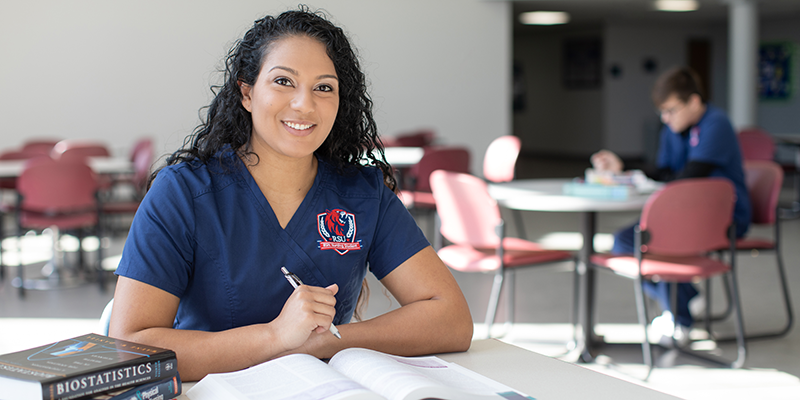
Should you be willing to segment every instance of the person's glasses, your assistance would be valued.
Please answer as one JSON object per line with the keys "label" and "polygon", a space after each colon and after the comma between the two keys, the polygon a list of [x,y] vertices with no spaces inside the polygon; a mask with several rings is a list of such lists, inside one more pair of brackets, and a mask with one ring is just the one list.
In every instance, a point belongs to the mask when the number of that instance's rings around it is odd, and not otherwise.
{"label": "person's glasses", "polygon": [[665,116],[670,117],[682,109],[686,106],[686,103],[682,103],[680,104],[670,108],[662,109],[657,109],[656,112],[660,117],[664,117]]}

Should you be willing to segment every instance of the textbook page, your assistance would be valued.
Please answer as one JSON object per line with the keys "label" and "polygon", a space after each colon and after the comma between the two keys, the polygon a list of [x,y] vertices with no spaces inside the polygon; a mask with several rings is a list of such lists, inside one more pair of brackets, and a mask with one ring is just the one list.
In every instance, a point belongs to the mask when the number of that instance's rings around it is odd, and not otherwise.
{"label": "textbook page", "polygon": [[455,364],[444,361],[435,356],[423,357],[401,357],[389,355],[365,349],[354,348],[341,351],[330,360],[329,365],[354,380],[391,400],[415,400],[427,398],[468,400],[469,399],[529,399],[529,397],[515,391],[509,387]]}
{"label": "textbook page", "polygon": [[186,396],[193,400],[208,400],[231,399],[239,400],[272,399],[339,400],[383,400],[383,397],[369,391],[359,384],[341,374],[313,356],[302,354],[295,354],[286,356],[239,371],[227,373],[209,374],[187,391]]}

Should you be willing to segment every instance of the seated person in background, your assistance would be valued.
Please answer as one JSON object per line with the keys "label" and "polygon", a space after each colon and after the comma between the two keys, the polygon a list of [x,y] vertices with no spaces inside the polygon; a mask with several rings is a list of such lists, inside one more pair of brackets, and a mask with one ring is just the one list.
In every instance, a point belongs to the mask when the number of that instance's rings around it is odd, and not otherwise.
{"label": "seated person in background", "polygon": [[[750,202],[745,184],[741,154],[735,132],[729,120],[723,111],[707,103],[697,74],[687,68],[678,68],[669,71],[659,77],[653,89],[652,98],[664,125],[660,134],[660,141],[656,171],[644,171],[653,179],[660,181],[700,177],[722,177],[731,181],[735,187],[737,200],[735,206],[733,219],[736,225],[736,237],[742,237],[749,227],[751,214]],[[665,334],[669,333],[681,342],[688,340],[687,335],[693,320],[688,304],[698,293],[691,283],[678,283],[677,303],[678,309],[672,310],[669,293],[669,284],[646,282],[644,291],[659,302],[664,314],[653,322],[654,326]],[[617,155],[607,150],[602,150],[590,157],[594,169],[619,173],[623,170],[623,163]],[[612,253],[619,254],[634,253],[634,225],[615,233]]]}
{"label": "seated person in background", "polygon": [[[302,9],[260,19],[228,53],[224,83],[215,96],[202,123],[153,178],[152,185],[136,215],[123,250],[109,331],[111,336],[175,350],[181,375],[185,381],[195,381],[210,373],[240,370],[289,353],[306,353],[325,359],[348,347],[363,347],[400,355],[415,355],[468,350],[473,326],[467,303],[453,276],[438,257],[394,192],[396,184],[384,156],[374,156],[373,149],[383,154],[362,71],[345,33],[319,14]],[[398,301],[401,307],[369,320],[349,323],[358,314],[368,268]],[[294,290],[281,273],[284,266],[306,283]],[[341,340],[329,331],[331,324],[338,324]],[[366,156],[370,166],[361,165]]]}

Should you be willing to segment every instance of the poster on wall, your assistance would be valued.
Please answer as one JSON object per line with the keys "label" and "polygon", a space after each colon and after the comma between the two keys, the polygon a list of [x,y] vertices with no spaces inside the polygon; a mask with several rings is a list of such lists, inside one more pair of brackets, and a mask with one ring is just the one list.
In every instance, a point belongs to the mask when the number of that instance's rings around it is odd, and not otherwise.
{"label": "poster on wall", "polygon": [[758,91],[760,100],[789,100],[792,96],[792,82],[793,76],[792,63],[794,43],[790,42],[774,42],[772,43],[761,43],[759,50],[759,72]]}

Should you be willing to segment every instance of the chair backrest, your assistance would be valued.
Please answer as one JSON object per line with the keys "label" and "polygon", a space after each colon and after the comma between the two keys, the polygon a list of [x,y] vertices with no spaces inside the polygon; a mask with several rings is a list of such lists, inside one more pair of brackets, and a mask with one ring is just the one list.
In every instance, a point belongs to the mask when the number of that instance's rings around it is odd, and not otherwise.
{"label": "chair backrest", "polygon": [[773,161],[767,161],[751,160],[744,163],[745,182],[750,199],[752,211],[752,222],[756,224],[774,224],[777,220],[777,207],[784,176],[783,168]]}
{"label": "chair backrest", "polygon": [[479,178],[465,173],[437,170],[432,173],[430,179],[437,210],[441,221],[440,233],[452,243],[467,245],[477,248],[496,248],[500,242],[496,229],[501,220],[499,208],[496,202],[488,193],[487,183]]}
{"label": "chair backrest", "polygon": [[409,175],[417,179],[413,191],[431,192],[431,188],[429,179],[432,172],[436,170],[444,170],[456,172],[469,173],[470,157],[469,150],[464,147],[440,146],[430,146],[425,148],[424,153],[419,162],[410,168]]}
{"label": "chair backrest", "polygon": [[742,129],[737,135],[743,160],[759,160],[772,161],[775,155],[776,149],[774,141],[771,135],[767,132],[758,128]]}
{"label": "chair backrest", "polygon": [[695,178],[679,180],[669,183],[661,190],[651,195],[644,207],[640,222],[640,228],[648,232],[649,239],[642,251],[663,255],[686,256],[703,254],[709,251],[727,247],[729,243],[728,229],[732,223],[735,194],[734,187],[730,181],[720,178]]}
{"label": "chair backrest", "polygon": [[95,194],[98,188],[98,184],[95,174],[89,166],[84,163],[60,160],[54,160],[47,157],[38,157],[27,161],[17,182],[17,190],[22,196],[22,202],[19,208],[25,211],[31,211],[52,214],[96,210],[97,204]]}
{"label": "chair backrest", "polygon": [[149,139],[141,139],[135,146],[131,153],[131,161],[133,162],[134,170],[133,182],[137,189],[143,189],[150,174],[150,170],[153,162],[154,152],[152,141]]}
{"label": "chair backrest", "polygon": [[521,142],[518,137],[510,135],[505,135],[497,138],[492,141],[488,147],[484,157],[483,172],[484,178],[492,182],[508,182],[514,179],[515,167],[516,163],[521,147]]}
{"label": "chair backrest", "polygon": [[58,159],[80,161],[84,161],[88,157],[110,157],[110,152],[105,144],[91,141],[67,139],[59,142],[54,146],[51,154],[51,158]]}
{"label": "chair backrest", "polygon": [[42,155],[50,155],[53,148],[60,140],[58,139],[47,139],[40,138],[36,139],[31,139],[24,142],[21,151],[28,153],[32,153]]}
{"label": "chair backrest", "polygon": [[392,145],[403,147],[423,147],[431,145],[435,139],[435,131],[431,130],[420,130],[412,132],[402,133],[395,136]]}

